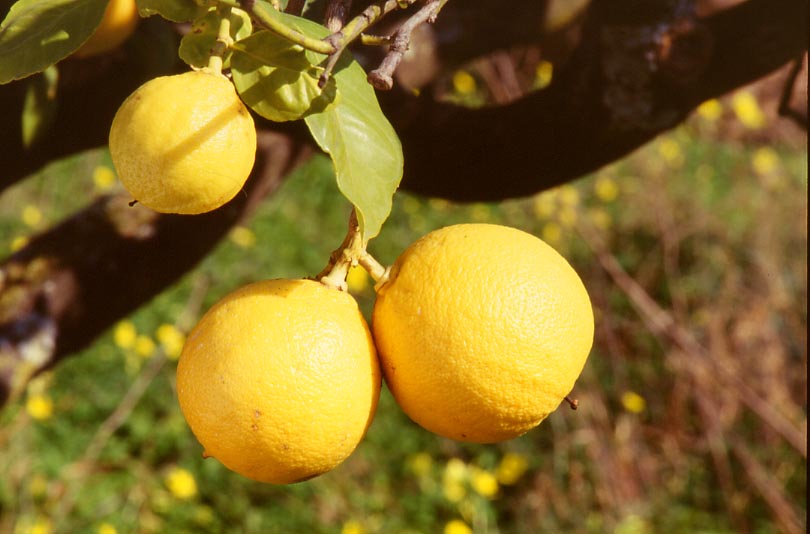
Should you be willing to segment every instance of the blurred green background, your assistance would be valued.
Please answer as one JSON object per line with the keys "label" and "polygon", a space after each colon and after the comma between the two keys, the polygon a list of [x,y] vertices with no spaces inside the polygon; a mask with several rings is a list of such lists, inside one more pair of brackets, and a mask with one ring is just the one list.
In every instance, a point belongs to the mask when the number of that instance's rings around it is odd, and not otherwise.
{"label": "blurred green background", "polygon": [[[562,406],[533,432],[503,444],[479,446],[451,442],[422,430],[405,417],[384,388],[376,419],[357,451],[341,467],[317,479],[289,486],[264,485],[242,478],[202,455],[177,406],[174,388],[175,363],[184,334],[215,300],[241,285],[261,278],[310,276],[318,273],[344,235],[349,206],[336,190],[329,160],[320,156],[295,173],[247,225],[236,228],[217,250],[179,283],[104,335],[92,347],[32,381],[24,397],[0,413],[0,533],[360,533],[738,533],[805,532],[806,520],[807,308],[807,135],[775,126],[746,88],[723,100],[706,102],[688,122],[617,163],[573,183],[529,198],[495,204],[460,205],[398,193],[390,219],[368,250],[387,265],[412,241],[432,229],[458,222],[487,221],[518,227],[542,237],[567,257],[585,281],[596,311],[596,344],[572,396],[580,401],[577,412]],[[119,188],[106,151],[95,151],[53,165],[4,194],[0,202],[0,255],[8,255],[31,235],[70,214],[93,196]],[[350,288],[368,315],[373,303],[372,281],[360,270],[350,274]],[[460,92],[475,90],[463,76],[455,81]]]}

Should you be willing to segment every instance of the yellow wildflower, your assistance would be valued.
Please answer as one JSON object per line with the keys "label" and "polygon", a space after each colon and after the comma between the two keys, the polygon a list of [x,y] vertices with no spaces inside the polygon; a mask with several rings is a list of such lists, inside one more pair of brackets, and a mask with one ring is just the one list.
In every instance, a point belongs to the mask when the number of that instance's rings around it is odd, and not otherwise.
{"label": "yellow wildflower", "polygon": [[453,86],[456,92],[463,95],[468,95],[475,92],[477,85],[475,78],[469,73],[463,70],[459,70],[454,73],[452,80]]}
{"label": "yellow wildflower", "polygon": [[570,185],[565,185],[559,188],[559,193],[560,203],[564,206],[570,207],[574,207],[578,205],[580,201],[580,196],[578,190],[574,187]]}
{"label": "yellow wildflower", "polygon": [[411,456],[407,462],[410,469],[417,475],[421,477],[427,476],[430,472],[432,467],[432,458],[427,452],[420,452]]}
{"label": "yellow wildflower", "polygon": [[732,98],[732,108],[739,121],[748,128],[753,129],[758,129],[765,125],[765,117],[756,99],[750,91],[743,90],[735,93]]}
{"label": "yellow wildflower", "polygon": [[697,108],[697,112],[700,117],[706,121],[713,122],[719,119],[722,114],[722,104],[716,99],[711,99],[704,102]]}
{"label": "yellow wildflower", "polygon": [[557,244],[560,242],[562,235],[562,230],[559,224],[553,222],[549,222],[544,224],[541,230],[541,236],[543,240],[552,245]]}
{"label": "yellow wildflower", "polygon": [[52,399],[48,396],[42,393],[34,393],[36,394],[29,395],[26,402],[26,411],[34,420],[46,420],[53,416],[54,407]]}
{"label": "yellow wildflower", "polygon": [[143,358],[148,358],[152,356],[155,352],[156,346],[154,342],[150,337],[143,335],[138,335],[134,343],[134,350],[137,354]]}
{"label": "yellow wildflower", "polygon": [[174,360],[180,357],[185,341],[185,336],[175,325],[165,323],[160,325],[156,331],[155,336],[160,345],[168,358]]}
{"label": "yellow wildflower", "polygon": [[38,473],[32,476],[28,483],[28,491],[31,496],[36,499],[44,497],[47,493],[49,483],[47,478],[43,475]]}
{"label": "yellow wildflower", "polygon": [[252,248],[256,242],[256,237],[254,232],[249,228],[242,226],[236,226],[230,231],[229,236],[230,240],[238,246],[244,249]]}
{"label": "yellow wildflower", "polygon": [[664,161],[671,167],[679,167],[683,164],[684,158],[680,144],[671,138],[669,137],[663,137],[657,145],[658,152]]}
{"label": "yellow wildflower", "polygon": [[134,346],[137,336],[137,332],[134,324],[131,321],[125,320],[119,322],[115,327],[113,334],[114,343],[120,348],[124,349],[128,349]]}
{"label": "yellow wildflower", "polygon": [[444,534],[472,534],[472,530],[466,523],[459,519],[454,519],[445,524],[444,530]]}
{"label": "yellow wildflower", "polygon": [[533,206],[534,215],[539,219],[548,219],[553,215],[557,207],[556,196],[552,191],[546,191],[534,197]]}
{"label": "yellow wildflower", "polygon": [[466,481],[468,473],[467,465],[461,459],[453,458],[448,461],[445,467],[443,478],[443,494],[446,499],[451,502],[459,502],[466,494],[466,489],[464,483]]}
{"label": "yellow wildflower", "polygon": [[24,224],[32,228],[39,226],[42,221],[43,217],[42,213],[39,208],[33,205],[26,205],[23,209],[21,216],[21,219]]}
{"label": "yellow wildflower", "polygon": [[598,199],[606,203],[612,202],[617,198],[619,191],[618,185],[613,178],[606,176],[599,176],[594,183],[594,191]]}
{"label": "yellow wildflower", "polygon": [[761,147],[755,151],[752,157],[752,165],[755,172],[761,176],[773,174],[779,167],[780,160],[778,155],[771,147]]}
{"label": "yellow wildflower", "polygon": [[96,530],[96,534],[117,534],[117,529],[111,524],[107,522],[104,522],[99,524]]}
{"label": "yellow wildflower", "polygon": [[639,414],[645,411],[646,407],[646,402],[644,398],[636,392],[630,391],[625,391],[621,397],[621,402],[626,411],[636,414]]}
{"label": "yellow wildflower", "polygon": [[487,498],[493,498],[498,493],[499,487],[496,477],[488,471],[478,468],[472,468],[471,473],[470,484],[474,491],[475,491],[480,495]]}
{"label": "yellow wildflower", "polygon": [[185,469],[179,467],[175,467],[166,475],[165,482],[166,486],[174,497],[185,500],[192,498],[197,494],[197,487],[196,482],[192,474]]}
{"label": "yellow wildflower", "polygon": [[107,191],[112,188],[116,180],[116,176],[113,170],[106,166],[100,165],[93,169],[92,178],[95,188],[99,191]]}
{"label": "yellow wildflower", "polygon": [[25,521],[15,526],[15,534],[19,532],[21,534],[50,534],[54,532],[52,522],[47,518],[39,517],[31,521]]}
{"label": "yellow wildflower", "polygon": [[510,485],[514,484],[521,478],[528,468],[528,461],[524,455],[516,453],[506,453],[497,466],[495,474],[497,482],[503,485]]}
{"label": "yellow wildflower", "polygon": [[343,525],[341,530],[341,534],[366,534],[367,531],[361,523],[355,520],[347,520]]}

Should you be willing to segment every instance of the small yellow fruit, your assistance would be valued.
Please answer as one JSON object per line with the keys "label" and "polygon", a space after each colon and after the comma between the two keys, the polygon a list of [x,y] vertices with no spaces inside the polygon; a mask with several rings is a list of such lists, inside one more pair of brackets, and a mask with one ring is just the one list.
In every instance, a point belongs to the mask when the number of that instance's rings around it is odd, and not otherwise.
{"label": "small yellow fruit", "polygon": [[100,24],[87,41],[73,55],[82,58],[102,54],[117,48],[132,35],[137,25],[139,17],[135,0],[110,0],[106,8]]}
{"label": "small yellow fruit", "polygon": [[387,280],[379,287],[373,313],[373,330],[385,380],[400,406],[414,421],[434,433],[460,441],[488,443],[510,439],[529,431],[557,408],[579,377],[592,345],[594,321],[589,297],[578,275],[562,256],[540,239],[517,229],[488,224],[461,224],[431,232],[412,244],[396,261]]}
{"label": "small yellow fruit", "polygon": [[189,335],[178,364],[177,375],[177,393],[181,409],[191,429],[204,448],[206,455],[217,459],[230,469],[254,480],[279,484],[302,481],[331,470],[351,454],[365,434],[375,412],[380,390],[381,377],[371,334],[355,300],[348,294],[309,280],[270,280],[250,284],[224,297],[207,312]]}
{"label": "small yellow fruit", "polygon": [[256,134],[254,122],[247,109],[238,96],[231,82],[224,76],[203,71],[191,71],[182,74],[155,78],[142,85],[123,102],[113,119],[109,140],[110,153],[120,180],[137,201],[157,211],[166,213],[197,214],[216,209],[234,197],[243,186],[253,166],[256,148]]}

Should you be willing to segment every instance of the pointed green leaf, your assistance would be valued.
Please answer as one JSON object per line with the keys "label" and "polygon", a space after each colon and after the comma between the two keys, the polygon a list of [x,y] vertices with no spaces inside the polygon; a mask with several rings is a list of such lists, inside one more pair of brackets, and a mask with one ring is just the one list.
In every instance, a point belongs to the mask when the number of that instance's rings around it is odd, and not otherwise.
{"label": "pointed green leaf", "polygon": [[313,113],[319,113],[335,100],[335,87],[334,82],[322,90],[318,85],[318,77],[321,71],[311,64],[303,48],[269,31],[260,31],[234,44],[231,65],[233,80],[238,92],[247,105],[264,117],[279,122],[299,119]]}
{"label": "pointed green leaf", "polygon": [[168,20],[175,22],[185,22],[193,20],[206,11],[205,2],[197,2],[194,0],[137,0],[139,14],[143,17],[148,17],[157,14]]}
{"label": "pointed green leaf", "polygon": [[29,79],[24,100],[21,121],[23,146],[30,148],[44,135],[55,120],[57,104],[56,95],[58,80],[58,70],[56,66],[52,65]]}
{"label": "pointed green leaf", "polygon": [[[365,72],[348,51],[344,51],[333,72],[329,83],[334,83],[338,95],[334,102],[321,112],[308,114],[304,119],[314,138],[321,148],[330,155],[335,168],[338,186],[342,193],[355,207],[364,243],[377,235],[390,213],[393,195],[401,181],[403,170],[403,157],[401,144],[396,133],[379,106],[374,89],[368,84]],[[311,37],[322,39],[330,33],[325,27],[306,19],[277,12],[272,13],[289,26]],[[326,56],[305,50],[308,62],[314,65],[322,62]],[[235,66],[238,54],[234,54],[232,62]]]}
{"label": "pointed green leaf", "polygon": [[[210,54],[218,36],[221,17],[214,8],[193,22],[190,32],[182,38],[178,51],[180,58],[192,67],[201,68],[207,66]],[[230,18],[230,35],[236,41],[244,38],[250,35],[252,31],[252,25],[249,15],[240,9],[232,8]],[[231,54],[229,50],[223,59],[223,67],[228,68]]]}
{"label": "pointed green leaf", "polygon": [[[313,137],[322,149],[329,154],[335,167],[338,186],[342,193],[355,207],[364,243],[376,236],[390,213],[393,196],[399,185],[403,172],[403,156],[401,144],[395,131],[381,110],[374,90],[368,82],[366,73],[348,51],[344,51],[334,70],[330,82],[335,82],[339,98],[336,103],[320,113],[308,115],[305,121]],[[319,38],[329,35],[327,29],[309,20],[282,14],[286,23],[304,33]],[[310,59],[319,56],[309,51]]]}
{"label": "pointed green leaf", "polygon": [[335,166],[338,186],[345,197],[355,206],[364,242],[376,236],[390,213],[393,195],[400,183],[403,172],[403,157],[401,144],[396,133],[380,108],[373,88],[367,83],[365,70],[345,52],[344,56],[338,64],[334,76],[341,99],[322,113],[307,116],[305,120],[315,140],[324,151],[330,154]]}
{"label": "pointed green leaf", "polygon": [[40,71],[66,57],[76,50],[90,37],[101,21],[107,4],[107,0],[20,0],[12,5],[6,17],[0,25],[0,84],[4,84],[30,75]]}

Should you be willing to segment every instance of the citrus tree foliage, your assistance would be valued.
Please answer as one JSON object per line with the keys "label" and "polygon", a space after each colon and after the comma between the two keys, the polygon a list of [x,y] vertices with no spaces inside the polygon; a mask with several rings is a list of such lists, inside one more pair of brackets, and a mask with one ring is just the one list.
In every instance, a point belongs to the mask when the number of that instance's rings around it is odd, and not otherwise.
{"label": "citrus tree foliage", "polygon": [[[191,30],[180,42],[179,57],[193,69],[205,68],[219,40],[227,48],[220,52],[223,68],[229,68],[237,91],[246,104],[258,114],[272,121],[305,121],[318,145],[331,156],[340,190],[355,208],[364,242],[377,235],[391,208],[392,196],[402,178],[403,166],[402,150],[396,133],[380,109],[374,90],[367,82],[365,72],[348,51],[336,49],[322,40],[330,34],[326,28],[310,20],[280,12],[269,2],[257,0],[250,6],[273,31],[254,24],[238,2],[206,0],[137,0],[140,16],[160,16],[170,21],[191,23]],[[53,67],[60,61],[78,50],[100,24],[108,0],[19,0],[12,7],[0,27],[0,84],[36,75],[23,122],[25,140],[35,139],[40,129],[47,127],[50,109],[42,95],[55,88]],[[324,50],[336,52],[337,63],[326,66],[331,57]]]}

